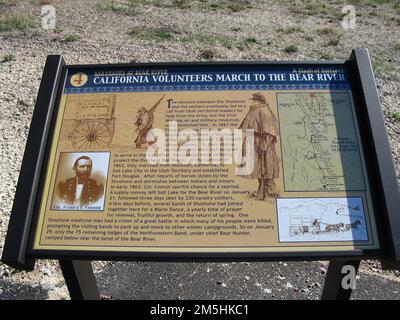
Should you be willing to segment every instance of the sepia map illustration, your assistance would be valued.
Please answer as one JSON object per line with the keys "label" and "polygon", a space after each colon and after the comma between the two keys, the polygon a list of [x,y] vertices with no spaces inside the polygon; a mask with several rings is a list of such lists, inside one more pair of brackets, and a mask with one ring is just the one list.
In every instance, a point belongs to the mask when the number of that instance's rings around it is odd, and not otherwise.
{"label": "sepia map illustration", "polygon": [[361,190],[365,189],[356,130],[353,118],[350,99],[348,93],[342,92],[333,92],[329,93],[278,93],[277,96],[282,146],[285,191],[332,191]]}
{"label": "sepia map illustration", "polygon": [[350,198],[297,198],[277,199],[277,205],[279,229],[279,242],[299,242],[350,241],[368,241],[368,235],[366,227],[365,215],[362,198],[356,197]]}

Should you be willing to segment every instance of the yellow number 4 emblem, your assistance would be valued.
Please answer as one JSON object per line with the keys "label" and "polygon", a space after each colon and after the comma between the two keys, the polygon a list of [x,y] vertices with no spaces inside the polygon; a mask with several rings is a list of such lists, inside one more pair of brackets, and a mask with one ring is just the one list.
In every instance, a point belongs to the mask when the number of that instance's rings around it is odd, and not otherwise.
{"label": "yellow number 4 emblem", "polygon": [[79,73],[72,75],[70,81],[71,85],[75,87],[80,87],[86,84],[88,80],[88,76],[84,73]]}

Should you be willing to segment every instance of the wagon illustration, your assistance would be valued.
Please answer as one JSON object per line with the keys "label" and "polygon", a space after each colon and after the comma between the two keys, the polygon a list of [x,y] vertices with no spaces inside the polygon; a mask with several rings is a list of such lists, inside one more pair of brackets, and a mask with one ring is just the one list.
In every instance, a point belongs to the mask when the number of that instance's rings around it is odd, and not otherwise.
{"label": "wagon illustration", "polygon": [[[311,215],[297,214],[295,215],[290,215],[289,236],[293,236],[309,234],[319,234],[336,233],[349,231],[353,230],[357,230],[362,223],[358,218],[353,222],[346,223],[339,221],[327,223],[322,221],[317,218],[313,218]],[[321,229],[321,226],[324,226],[324,230]]]}
{"label": "wagon illustration", "polygon": [[320,221],[317,219],[313,219],[312,215],[304,214],[295,214],[297,215],[292,215],[290,216],[289,235],[292,236],[308,234],[317,234],[321,232],[320,227]]}
{"label": "wagon illustration", "polygon": [[82,97],[77,103],[76,113],[71,114],[70,118],[64,118],[65,132],[67,139],[71,142],[74,149],[77,150],[99,149],[107,147],[111,144],[113,138],[115,126],[115,116],[114,118],[116,99],[116,94],[111,95],[100,95],[96,97]]}

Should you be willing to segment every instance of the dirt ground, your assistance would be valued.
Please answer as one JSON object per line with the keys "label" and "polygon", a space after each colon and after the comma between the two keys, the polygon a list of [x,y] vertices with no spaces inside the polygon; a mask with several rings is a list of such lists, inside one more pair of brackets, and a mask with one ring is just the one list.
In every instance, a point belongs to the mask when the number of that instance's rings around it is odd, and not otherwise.
{"label": "dirt ground", "polygon": [[[2,250],[20,167],[36,97],[46,56],[50,54],[62,54],[68,64],[224,60],[228,61],[247,60],[343,60],[348,58],[353,48],[362,47],[368,48],[371,55],[383,111],[399,180],[400,172],[400,5],[397,0],[366,0],[338,1],[299,0],[295,1],[248,1],[244,0],[161,1],[130,0],[120,1],[59,1],[26,1],[0,0],[0,143],[1,147],[0,182],[0,255]],[[30,273],[16,271],[0,263],[0,299],[69,299],[57,262],[42,260],[37,262],[35,271]],[[396,271],[382,271],[378,261],[363,261],[360,275],[390,281],[396,289],[393,294],[393,299],[400,299],[400,273]],[[53,5],[56,11],[56,24],[54,29],[43,28],[41,13],[44,5]],[[344,30],[341,23],[345,14],[341,12],[345,4],[353,5],[356,13],[355,29]],[[107,268],[108,274],[113,264],[105,262],[94,262],[93,266],[99,279]],[[271,292],[267,290],[260,295],[250,296],[245,298],[271,299]],[[227,264],[215,264],[221,275],[233,265]],[[313,265],[317,272],[326,267],[325,261]],[[298,272],[308,273],[306,264],[299,264]],[[282,283],[282,290],[294,290],[293,286]],[[120,293],[112,298],[136,298]],[[292,296],[288,298],[317,298],[314,296]],[[207,265],[203,264],[204,274],[209,273]],[[146,273],[152,270],[148,263],[150,269],[142,268]],[[385,291],[384,282],[378,282]],[[360,298],[375,298],[366,295]],[[267,276],[263,281],[269,281]]]}

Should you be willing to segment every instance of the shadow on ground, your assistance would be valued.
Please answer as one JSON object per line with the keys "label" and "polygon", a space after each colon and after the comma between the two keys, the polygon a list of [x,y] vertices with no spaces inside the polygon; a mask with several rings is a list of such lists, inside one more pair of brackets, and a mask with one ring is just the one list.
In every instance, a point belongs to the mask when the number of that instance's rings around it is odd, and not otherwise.
{"label": "shadow on ground", "polygon": [[48,293],[45,289],[40,286],[32,287],[34,286],[29,285],[16,283],[5,280],[0,279],[0,300],[44,300],[48,298]]}

